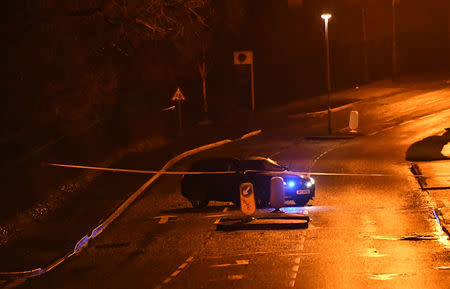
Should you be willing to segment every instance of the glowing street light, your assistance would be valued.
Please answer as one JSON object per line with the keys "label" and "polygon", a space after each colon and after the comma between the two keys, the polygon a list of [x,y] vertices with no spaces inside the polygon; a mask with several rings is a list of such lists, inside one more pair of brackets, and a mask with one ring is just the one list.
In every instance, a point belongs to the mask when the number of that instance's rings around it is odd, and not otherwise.
{"label": "glowing street light", "polygon": [[330,136],[332,132],[331,125],[331,103],[330,98],[331,90],[330,69],[330,56],[329,47],[328,26],[328,22],[332,15],[328,13],[325,13],[321,15],[321,17],[324,21],[325,27],[325,35],[327,66],[327,81],[328,101],[328,110],[327,108],[328,114],[328,133]]}
{"label": "glowing street light", "polygon": [[322,19],[327,20],[331,18],[332,17],[331,14],[327,13],[323,14],[321,16]]}

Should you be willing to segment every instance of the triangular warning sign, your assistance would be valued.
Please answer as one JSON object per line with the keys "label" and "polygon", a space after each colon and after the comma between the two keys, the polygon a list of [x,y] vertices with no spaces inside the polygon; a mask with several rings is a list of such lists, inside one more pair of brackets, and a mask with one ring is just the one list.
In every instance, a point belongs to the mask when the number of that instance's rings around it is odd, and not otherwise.
{"label": "triangular warning sign", "polygon": [[180,88],[178,87],[176,91],[172,97],[171,100],[174,101],[185,101],[186,99],[186,98]]}

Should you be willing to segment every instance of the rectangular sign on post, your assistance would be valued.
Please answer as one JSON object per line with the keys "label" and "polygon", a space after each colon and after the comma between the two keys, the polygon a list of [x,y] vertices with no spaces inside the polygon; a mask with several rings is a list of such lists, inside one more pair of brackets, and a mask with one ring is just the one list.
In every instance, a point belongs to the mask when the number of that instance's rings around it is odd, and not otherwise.
{"label": "rectangular sign on post", "polygon": [[253,112],[255,109],[255,105],[254,84],[254,80],[253,59],[253,51],[236,51],[233,53],[234,59],[234,64],[237,65],[250,65],[251,76],[251,108]]}

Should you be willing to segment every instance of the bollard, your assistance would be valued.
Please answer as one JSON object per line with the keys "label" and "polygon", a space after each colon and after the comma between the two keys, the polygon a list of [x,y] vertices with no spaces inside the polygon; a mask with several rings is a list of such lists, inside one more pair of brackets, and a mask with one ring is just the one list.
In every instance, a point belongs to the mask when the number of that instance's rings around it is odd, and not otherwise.
{"label": "bollard", "polygon": [[359,115],[358,111],[351,111],[350,114],[349,120],[349,124],[350,132],[355,133],[357,132],[358,125],[359,119],[358,121]]}
{"label": "bollard", "polygon": [[270,200],[271,206],[276,210],[273,212],[277,212],[281,211],[279,209],[284,206],[285,199],[284,186],[284,181],[282,177],[272,177],[271,180],[270,196]]}
{"label": "bollard", "polygon": [[243,214],[247,216],[251,216],[255,213],[256,209],[255,199],[254,194],[253,184],[249,182],[245,183],[240,184],[240,192],[241,210]]}

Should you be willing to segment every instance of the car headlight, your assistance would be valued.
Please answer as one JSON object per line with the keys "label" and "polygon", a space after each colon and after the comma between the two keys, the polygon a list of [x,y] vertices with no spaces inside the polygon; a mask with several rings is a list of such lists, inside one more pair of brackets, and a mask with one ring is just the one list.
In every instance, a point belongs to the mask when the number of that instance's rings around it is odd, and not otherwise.
{"label": "car headlight", "polygon": [[309,182],[306,182],[306,186],[307,188],[311,188],[313,184],[311,181],[307,181]]}

